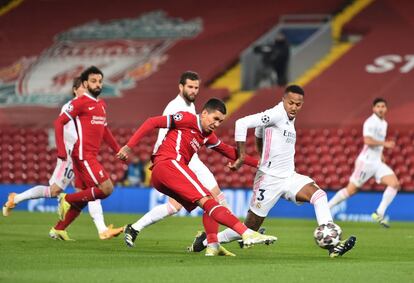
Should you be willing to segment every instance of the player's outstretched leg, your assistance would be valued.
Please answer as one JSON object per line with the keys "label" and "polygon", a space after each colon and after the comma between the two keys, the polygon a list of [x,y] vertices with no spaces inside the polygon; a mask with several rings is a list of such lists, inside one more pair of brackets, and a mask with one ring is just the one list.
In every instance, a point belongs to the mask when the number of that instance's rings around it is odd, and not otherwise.
{"label": "player's outstretched leg", "polygon": [[[206,233],[203,231],[198,231],[193,241],[193,243],[186,249],[190,252],[200,252],[204,250],[207,246]],[[225,232],[229,231],[228,230],[232,231],[232,235],[234,232],[239,240],[237,240],[241,249],[242,248],[244,247],[243,240],[241,240],[239,234],[236,233],[232,230],[228,228],[218,234],[218,239],[220,243],[228,243],[234,240],[235,239],[228,239],[228,238]],[[261,234],[265,234],[266,230],[266,228],[262,227],[257,231]]]}
{"label": "player's outstretched leg", "polygon": [[243,243],[245,248],[249,247],[256,244],[270,244],[276,241],[277,239],[276,237],[268,235],[263,235],[257,232],[247,228],[244,224],[239,221],[228,209],[223,206],[218,204],[216,200],[210,199],[204,203],[203,208],[206,213],[213,219],[217,222],[230,228],[242,236]]}
{"label": "player's outstretched leg", "polygon": [[131,248],[135,246],[134,242],[135,242],[136,239],[138,234],[139,234],[139,231],[135,230],[132,226],[131,224],[127,224],[129,225],[125,226],[124,233],[125,233],[124,240],[127,246]]}
{"label": "player's outstretched leg", "polygon": [[329,250],[329,256],[333,258],[334,257],[342,256],[343,255],[354,247],[356,243],[356,237],[354,236],[350,236],[349,238],[345,240],[340,242],[337,246],[334,247]]}

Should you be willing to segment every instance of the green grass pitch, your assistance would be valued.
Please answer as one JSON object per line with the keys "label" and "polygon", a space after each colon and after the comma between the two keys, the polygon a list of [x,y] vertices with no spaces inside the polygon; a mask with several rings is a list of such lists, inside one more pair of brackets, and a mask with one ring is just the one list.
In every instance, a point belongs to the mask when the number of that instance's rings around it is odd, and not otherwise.
{"label": "green grass pitch", "polygon": [[[269,219],[264,222],[268,234],[276,235],[279,239],[276,244],[269,246],[256,246],[249,249],[240,249],[236,242],[225,246],[238,256],[234,258],[222,257],[206,258],[203,253],[187,253],[186,248],[192,241],[196,231],[201,229],[201,218],[172,217],[147,228],[138,237],[135,248],[127,248],[123,241],[123,236],[106,241],[99,240],[93,223],[88,214],[84,213],[68,230],[71,237],[76,238],[75,242],[56,241],[48,238],[48,231],[57,218],[57,214],[20,212],[16,211],[9,217],[0,217],[0,282],[162,282],[287,282],[414,282],[414,223],[393,222],[391,229],[385,229],[374,223],[337,222],[344,229],[344,236],[356,235],[358,239],[356,247],[343,257],[334,259],[328,257],[327,252],[316,246],[312,234],[317,222],[313,220]],[[118,226],[133,222],[138,219],[138,215],[116,214],[106,214],[106,222]]]}

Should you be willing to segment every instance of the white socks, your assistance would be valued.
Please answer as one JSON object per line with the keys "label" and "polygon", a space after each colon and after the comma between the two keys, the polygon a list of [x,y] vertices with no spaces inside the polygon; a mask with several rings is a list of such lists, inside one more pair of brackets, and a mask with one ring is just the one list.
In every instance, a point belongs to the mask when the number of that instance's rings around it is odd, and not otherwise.
{"label": "white socks", "polygon": [[376,211],[379,216],[384,217],[385,213],[386,210],[391,203],[395,197],[398,191],[398,190],[392,187],[389,186],[388,185],[383,194],[382,200],[378,207]]}
{"label": "white socks", "polygon": [[39,185],[34,187],[33,187],[15,196],[14,201],[17,204],[25,200],[31,199],[46,198],[50,198],[50,186]]}
{"label": "white socks", "polygon": [[91,216],[99,233],[101,233],[107,230],[108,229],[104,221],[103,211],[100,199],[96,199],[98,200],[88,202],[88,209]]}
{"label": "white socks", "polygon": [[[219,243],[228,243],[237,240],[241,239],[241,237],[238,233],[233,230],[229,228],[226,228],[226,229],[222,231],[217,234]],[[203,246],[207,246],[207,242],[206,238],[203,242]],[[250,230],[249,228],[246,232]]]}
{"label": "white socks", "polygon": [[349,193],[348,193],[346,188],[344,188],[340,190],[329,200],[328,205],[330,209],[335,206],[337,205],[346,199],[349,198]]}
{"label": "white socks", "polygon": [[167,203],[159,205],[155,207],[148,212],[134,224],[132,224],[132,228],[138,231],[140,231],[146,227],[155,223],[167,217],[176,213],[177,213],[177,211],[168,201]]}
{"label": "white socks", "polygon": [[310,203],[314,205],[315,214],[317,219],[318,225],[325,224],[329,222],[333,222],[330,210],[328,205],[326,193],[323,190],[319,189],[312,195],[310,202]]}

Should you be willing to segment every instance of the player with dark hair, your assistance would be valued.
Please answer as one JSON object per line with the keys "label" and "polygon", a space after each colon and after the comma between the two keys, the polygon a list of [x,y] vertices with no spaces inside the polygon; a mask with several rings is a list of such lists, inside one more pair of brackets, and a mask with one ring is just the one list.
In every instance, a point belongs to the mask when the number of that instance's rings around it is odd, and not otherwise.
{"label": "player with dark hair", "polygon": [[[49,181],[49,186],[43,185],[38,185],[27,190],[19,194],[13,193],[9,195],[8,200],[3,207],[3,215],[8,216],[16,205],[23,201],[31,199],[48,198],[55,198],[73,181],[74,177],[71,154],[74,145],[78,138],[74,122],[71,121],[64,125],[64,141],[67,154],[67,159],[65,160],[58,158],[55,169]],[[103,240],[108,239],[120,234],[122,232],[122,228],[113,228],[112,224],[107,227],[104,221],[103,211],[100,200],[93,201],[88,202],[88,209],[98,231],[99,238]],[[82,84],[81,77],[77,77],[73,80],[72,93],[75,99],[83,95],[86,91]],[[56,232],[54,228],[52,228],[49,233],[50,238],[65,240],[71,240],[67,234],[66,231],[60,232]],[[63,105],[60,113],[66,111],[71,101],[70,101]]]}
{"label": "player with dark hair", "polygon": [[[291,85],[286,88],[281,102],[274,107],[263,112],[241,118],[236,121],[235,134],[238,157],[236,161],[229,166],[232,170],[238,170],[245,161],[245,147],[248,128],[255,128],[256,141],[261,155],[259,168],[254,181],[252,198],[250,202],[250,207],[244,224],[251,229],[257,231],[270,211],[281,197],[298,204],[305,202],[313,203],[318,225],[326,224],[333,221],[327,202],[326,193],[309,177],[296,173],[294,161],[296,137],[296,132],[294,124],[297,114],[303,106],[305,93],[301,87],[296,85]],[[352,236],[329,250],[329,256],[334,257],[341,256],[354,247],[356,238]],[[221,243],[229,242],[240,239],[239,235],[229,228],[219,233],[218,238]],[[190,251],[199,252],[205,248],[205,233],[197,236],[190,248]]]}
{"label": "player with dark hair", "polygon": [[392,140],[386,140],[387,126],[385,119],[385,115],[387,111],[387,103],[385,99],[381,98],[374,98],[372,110],[373,114],[363,123],[363,132],[364,146],[355,162],[355,168],[346,187],[338,191],[329,202],[330,208],[334,207],[351,196],[357,193],[360,187],[372,177],[375,177],[376,181],[387,186],[383,194],[382,200],[375,212],[372,214],[372,218],[384,227],[389,228],[389,223],[385,216],[385,211],[393,200],[400,188],[400,184],[398,179],[393,171],[384,161],[383,148],[393,148],[396,143]]}
{"label": "player with dark hair", "polygon": [[[179,93],[174,99],[170,101],[161,115],[172,115],[178,112],[188,112],[196,115],[195,107],[194,103],[199,94],[200,84],[201,79],[197,73],[192,71],[187,71],[181,74],[178,85]],[[147,227],[164,219],[175,214],[182,209],[182,205],[172,198],[170,196],[167,201],[154,207],[136,222],[131,225],[133,229],[139,233],[140,232]],[[214,176],[204,163],[199,158],[196,152],[192,157],[188,165],[191,170],[193,171],[203,186],[209,190],[214,198],[222,205],[227,206],[226,200],[224,194],[220,189],[216,181]],[[156,153],[159,147],[162,143],[169,129],[159,129],[157,140],[154,146],[153,153]]]}
{"label": "player with dark hair", "polygon": [[76,130],[78,138],[74,146],[72,155],[75,178],[75,187],[82,191],[70,194],[63,193],[58,196],[59,202],[58,213],[59,211],[60,220],[53,229],[58,234],[66,234],[65,230],[81,212],[88,202],[99,199],[104,199],[112,193],[113,189],[113,185],[107,173],[101,164],[98,162],[97,157],[102,139],[112,148],[115,153],[119,150],[119,146],[108,127],[106,119],[106,105],[104,101],[98,98],[101,92],[103,83],[103,72],[94,66],[91,66],[81,74],[82,84],[86,90],[85,94],[76,100],[72,100],[67,109],[58,118],[55,122],[55,132],[57,148],[57,155],[59,159],[66,160],[68,156],[64,146],[63,129],[65,125],[71,121],[76,122]]}
{"label": "player with dark hair", "polygon": [[[235,256],[218,243],[217,236],[219,223],[231,228],[242,236],[243,242],[247,247],[254,244],[275,242],[276,237],[263,235],[249,229],[234,216],[226,207],[221,205],[212,197],[210,192],[204,187],[195,174],[188,166],[192,156],[204,145],[216,151],[233,160],[237,158],[235,148],[221,142],[214,133],[215,129],[225,120],[226,108],[223,102],[217,99],[210,99],[203,107],[201,114],[197,115],[186,112],[179,112],[173,115],[153,117],[146,120],[117,155],[121,160],[126,160],[132,147],[136,145],[141,138],[156,128],[165,128],[169,129],[164,141],[153,155],[152,184],[157,190],[173,198],[190,211],[199,206],[204,210],[203,223],[207,236],[207,245],[206,256]],[[125,229],[125,240],[128,246],[133,246],[138,232],[133,229],[131,225],[127,225]],[[246,164],[257,167],[257,160],[251,157],[246,157]]]}

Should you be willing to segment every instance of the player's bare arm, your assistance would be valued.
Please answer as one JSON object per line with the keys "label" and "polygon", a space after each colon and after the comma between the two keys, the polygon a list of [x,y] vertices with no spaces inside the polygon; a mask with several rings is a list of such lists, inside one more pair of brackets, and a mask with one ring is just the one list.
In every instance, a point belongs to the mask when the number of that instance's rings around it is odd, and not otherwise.
{"label": "player's bare arm", "polygon": [[64,125],[70,121],[70,119],[66,114],[62,113],[55,121],[54,123],[55,133],[55,137],[57,149],[57,157],[60,159],[65,160],[67,159],[67,155],[65,146],[64,141]]}
{"label": "player's bare arm", "polygon": [[260,156],[262,156],[263,140],[264,139],[260,138],[256,137],[256,149]]}
{"label": "player's bare arm", "polygon": [[229,163],[227,166],[232,170],[235,171],[239,169],[243,164],[246,156],[246,149],[245,142],[242,142],[238,141],[237,143],[236,141],[237,153],[237,158],[233,163]]}

